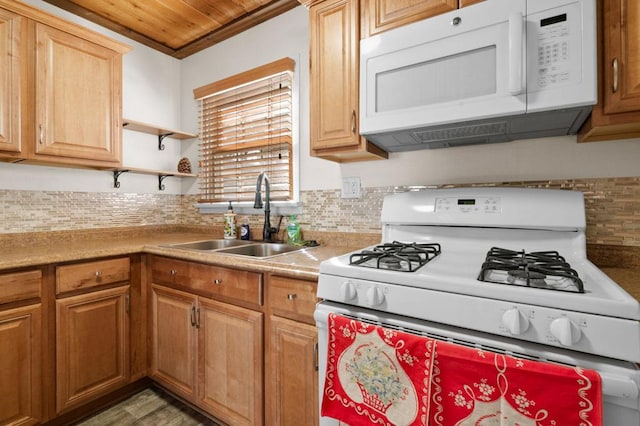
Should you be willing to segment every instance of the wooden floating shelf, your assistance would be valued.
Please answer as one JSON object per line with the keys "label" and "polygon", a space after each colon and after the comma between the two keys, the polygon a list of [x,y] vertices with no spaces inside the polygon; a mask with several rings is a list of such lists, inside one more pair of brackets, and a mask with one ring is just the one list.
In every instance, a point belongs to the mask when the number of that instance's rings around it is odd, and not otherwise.
{"label": "wooden floating shelf", "polygon": [[114,188],[119,188],[120,186],[119,177],[124,173],[130,172],[140,174],[154,175],[158,176],[158,190],[164,190],[165,188],[163,182],[165,178],[170,177],[189,177],[193,178],[197,177],[197,174],[189,173],[183,173],[175,171],[169,171],[149,169],[142,168],[128,167],[119,167],[121,168],[108,169],[113,173],[114,181]]}
{"label": "wooden floating shelf", "polygon": [[165,128],[160,127],[124,118],[123,121],[123,129],[146,133],[158,136],[162,136],[169,137],[173,139],[183,140],[197,138],[198,135]]}

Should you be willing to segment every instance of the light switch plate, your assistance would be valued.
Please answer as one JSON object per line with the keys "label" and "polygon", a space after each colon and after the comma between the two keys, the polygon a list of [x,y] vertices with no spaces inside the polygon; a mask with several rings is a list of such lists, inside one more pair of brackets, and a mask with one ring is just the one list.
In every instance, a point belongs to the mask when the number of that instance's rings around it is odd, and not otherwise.
{"label": "light switch plate", "polygon": [[361,198],[361,181],[359,175],[354,177],[342,177],[342,187],[341,198]]}

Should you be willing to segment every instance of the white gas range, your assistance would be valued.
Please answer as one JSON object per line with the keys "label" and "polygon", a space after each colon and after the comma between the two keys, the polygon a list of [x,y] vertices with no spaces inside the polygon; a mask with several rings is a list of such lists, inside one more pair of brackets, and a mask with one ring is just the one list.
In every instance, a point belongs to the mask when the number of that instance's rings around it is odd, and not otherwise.
{"label": "white gas range", "polygon": [[[328,314],[333,312],[381,325],[390,325],[471,345],[479,345],[521,356],[596,369],[603,378],[606,424],[640,425],[640,375],[636,363],[640,362],[640,304],[586,258],[584,203],[582,193],[575,191],[494,187],[439,189],[393,194],[385,198],[382,213],[382,244],[331,259],[321,264],[317,296],[325,300],[318,305],[316,313],[321,348],[326,344],[326,323]],[[323,424],[333,424],[331,419],[323,418]],[[321,349],[321,373],[325,358]]]}

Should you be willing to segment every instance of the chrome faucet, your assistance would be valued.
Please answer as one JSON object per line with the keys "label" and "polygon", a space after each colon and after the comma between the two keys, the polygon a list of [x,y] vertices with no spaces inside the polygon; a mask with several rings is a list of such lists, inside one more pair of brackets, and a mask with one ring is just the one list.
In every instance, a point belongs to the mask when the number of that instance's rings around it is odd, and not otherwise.
{"label": "chrome faucet", "polygon": [[261,196],[261,189],[263,178],[265,183],[265,193],[264,212],[265,216],[263,228],[263,241],[272,241],[272,236],[277,233],[277,229],[272,227],[270,221],[270,185],[268,177],[265,172],[259,174],[257,180],[256,191],[254,203],[254,208],[258,209],[263,208],[263,204]]}

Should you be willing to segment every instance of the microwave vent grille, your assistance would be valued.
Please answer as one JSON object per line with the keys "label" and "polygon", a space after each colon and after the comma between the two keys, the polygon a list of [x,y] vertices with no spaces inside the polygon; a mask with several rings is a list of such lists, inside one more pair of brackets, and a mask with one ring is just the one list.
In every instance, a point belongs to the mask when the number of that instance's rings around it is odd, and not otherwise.
{"label": "microwave vent grille", "polygon": [[450,127],[413,132],[413,136],[417,142],[428,143],[451,140],[472,139],[489,136],[502,135],[506,134],[508,129],[508,125],[506,121],[492,122],[489,123]]}

